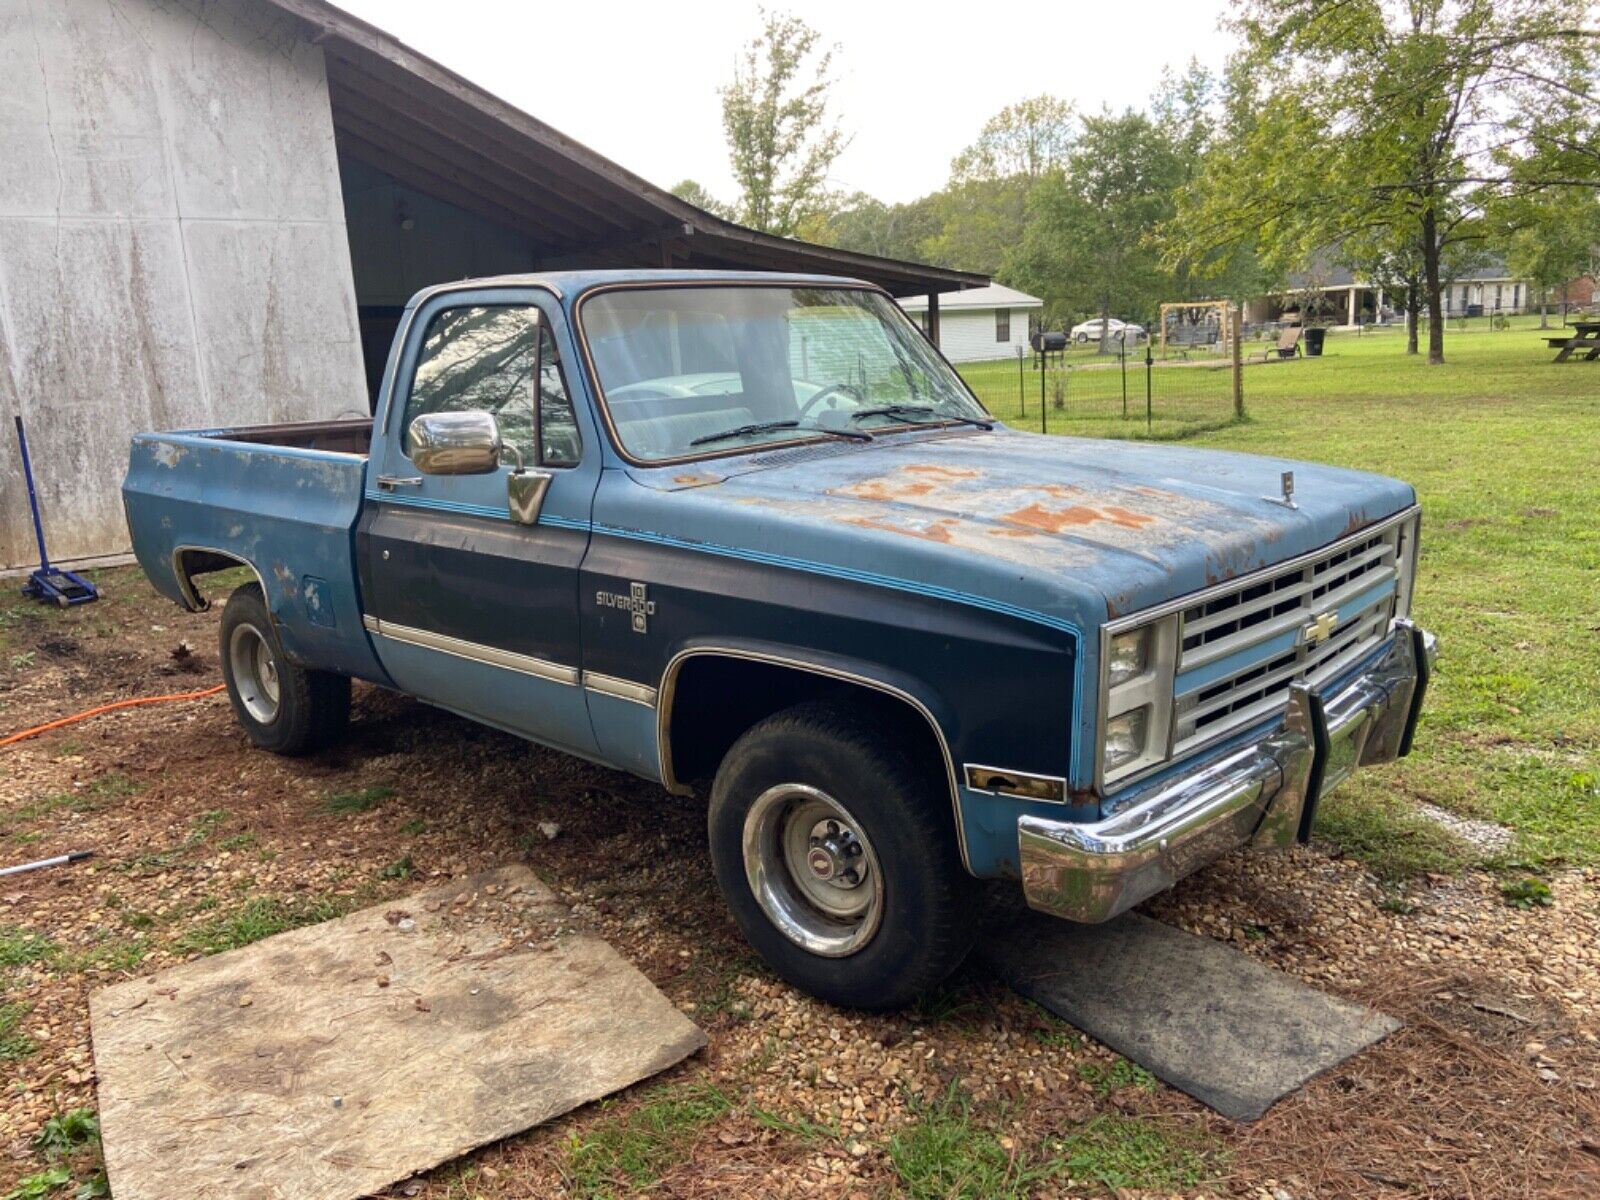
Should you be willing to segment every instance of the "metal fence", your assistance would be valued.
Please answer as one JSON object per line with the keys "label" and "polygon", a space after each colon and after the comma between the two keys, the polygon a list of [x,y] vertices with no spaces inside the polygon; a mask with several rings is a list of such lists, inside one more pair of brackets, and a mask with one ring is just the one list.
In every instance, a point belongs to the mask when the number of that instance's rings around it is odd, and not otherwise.
{"label": "metal fence", "polygon": [[993,415],[1020,428],[1085,436],[1171,439],[1184,437],[1236,421],[1244,415],[1243,375],[1238,338],[1227,339],[1216,345],[1163,346],[1144,339],[1071,345],[1062,353],[1023,353],[1010,360],[960,364],[957,369]]}

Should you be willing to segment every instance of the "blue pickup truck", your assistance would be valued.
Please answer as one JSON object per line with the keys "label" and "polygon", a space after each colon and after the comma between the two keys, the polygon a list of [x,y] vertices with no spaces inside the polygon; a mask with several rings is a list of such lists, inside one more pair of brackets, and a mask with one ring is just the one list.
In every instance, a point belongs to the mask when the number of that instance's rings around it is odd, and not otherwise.
{"label": "blue pickup truck", "polygon": [[1411,486],[1372,474],[1212,450],[1031,435],[997,423],[886,293],[857,281],[793,275],[630,271],[480,279],[426,289],[404,311],[373,419],[147,434],[134,439],[124,495],[136,555],[155,588],[192,611],[207,606],[196,578],[243,563],[256,577],[229,597],[221,619],[221,660],[236,717],[256,745],[285,755],[311,752],[341,736],[357,678],[656,782],[675,794],[706,794],[712,869],[742,932],[778,973],[816,995],[845,1006],[894,1007],[941,980],[970,947],[979,879],[1016,879],[1031,907],[1080,922],[1107,920],[1231,849],[1306,840],[1320,800],[1356,768],[1407,754],[1434,656],[1433,639],[1409,621],[1420,517]]}

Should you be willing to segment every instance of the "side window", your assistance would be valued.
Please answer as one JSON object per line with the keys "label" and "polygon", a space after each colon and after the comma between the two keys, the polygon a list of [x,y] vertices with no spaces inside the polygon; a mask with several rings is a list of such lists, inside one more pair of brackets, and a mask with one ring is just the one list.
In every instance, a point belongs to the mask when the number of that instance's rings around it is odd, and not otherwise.
{"label": "side window", "polygon": [[[410,425],[418,416],[438,412],[485,411],[496,417],[504,444],[515,448],[526,464],[570,465],[580,458],[581,444],[569,394],[549,329],[537,321],[535,308],[523,304],[446,308],[429,323],[403,416],[406,452],[410,453]],[[540,383],[544,454],[536,456],[533,441],[535,347],[543,350]]]}
{"label": "side window", "polygon": [[547,324],[541,327],[541,380],[540,387],[541,409],[541,430],[543,442],[543,464],[549,466],[564,466],[577,464],[581,457],[582,443],[555,340]]}
{"label": "side window", "polygon": [[995,313],[996,321],[996,343],[1005,343],[1010,341],[1010,309],[996,309]]}

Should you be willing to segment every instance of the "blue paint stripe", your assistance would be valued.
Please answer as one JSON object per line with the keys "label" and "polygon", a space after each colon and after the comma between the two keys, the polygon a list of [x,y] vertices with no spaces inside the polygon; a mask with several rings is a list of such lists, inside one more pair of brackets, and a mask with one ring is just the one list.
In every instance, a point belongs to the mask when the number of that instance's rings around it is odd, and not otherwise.
{"label": "blue paint stripe", "polygon": [[[1055,616],[986,597],[872,572],[767,552],[743,549],[648,532],[541,514],[540,524],[586,531],[830,577],[966,605],[1052,628],[1072,636],[1074,647],[1073,735],[1069,741],[1069,769],[1075,778],[1080,751],[1081,709],[1084,693],[1083,635],[1077,624]],[[507,509],[413,496],[398,496],[391,493],[367,491],[368,500],[509,520]]]}
{"label": "blue paint stripe", "polygon": [[597,524],[593,528],[596,533],[753,562],[866,584],[966,605],[1050,627],[1071,634],[1074,644],[1074,687],[1072,709],[1072,735],[1069,739],[1069,774],[1076,778],[1082,739],[1081,706],[1084,694],[1084,662],[1082,633],[1075,624],[1060,618],[988,598],[866,571],[765,552],[741,549],[647,532]]}
{"label": "blue paint stripe", "polygon": [[1076,625],[1063,619],[999,601],[946,588],[866,571],[766,552],[722,546],[717,544],[610,526],[594,525],[595,532],[607,535],[671,546],[879,586],[981,608],[1048,626],[1071,634],[1081,649],[1082,634]]}
{"label": "blue paint stripe", "polygon": [[[400,496],[385,492],[368,491],[364,494],[368,500],[426,509],[450,512],[510,521],[509,509],[499,507],[413,496]],[[540,514],[538,524],[561,528],[589,531],[591,527],[590,522],[560,517],[549,514]]]}
{"label": "blue paint stripe", "polygon": [[400,496],[389,492],[369,491],[365,493],[366,499],[381,502],[413,507],[488,517],[497,517],[509,520],[509,512],[506,508],[411,496]]}
{"label": "blue paint stripe", "polygon": [[[539,523],[676,547],[840,578],[975,606],[1047,626],[1072,634],[1081,650],[1082,633],[1074,622],[989,598],[891,576],[760,551],[723,546],[717,544],[541,514]],[[509,520],[508,510],[503,508],[382,492],[369,491],[364,494],[368,500]]]}

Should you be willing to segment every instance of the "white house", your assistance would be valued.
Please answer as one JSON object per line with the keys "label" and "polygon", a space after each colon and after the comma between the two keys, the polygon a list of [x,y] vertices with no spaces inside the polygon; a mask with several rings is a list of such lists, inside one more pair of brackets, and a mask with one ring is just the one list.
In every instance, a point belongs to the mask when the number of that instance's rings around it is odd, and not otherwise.
{"label": "white house", "polygon": [[[1042,313],[1043,303],[1041,299],[999,284],[944,294],[939,297],[939,344],[946,357],[953,362],[971,362],[1015,357],[1018,347],[1027,352],[1030,320]],[[928,327],[928,300],[925,295],[904,298],[899,301],[903,309],[926,331]]]}

